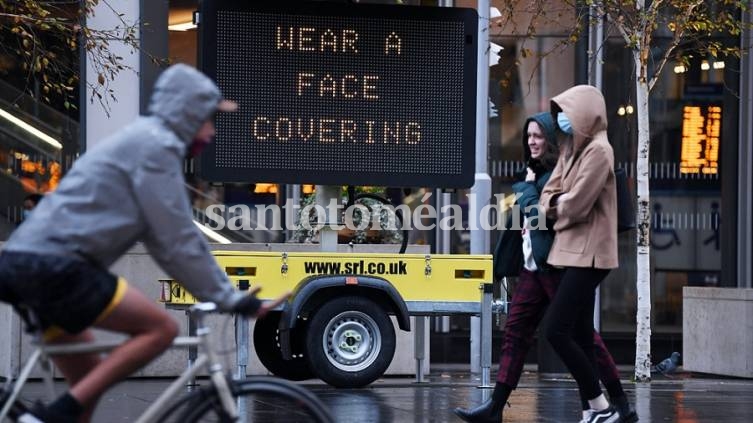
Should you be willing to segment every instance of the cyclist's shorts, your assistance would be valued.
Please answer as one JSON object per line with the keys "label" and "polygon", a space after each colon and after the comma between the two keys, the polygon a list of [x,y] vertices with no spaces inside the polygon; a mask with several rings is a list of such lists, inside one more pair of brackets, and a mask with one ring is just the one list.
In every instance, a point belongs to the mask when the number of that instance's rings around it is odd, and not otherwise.
{"label": "cyclist's shorts", "polygon": [[105,318],[121,301],[127,287],[125,280],[114,275],[106,269],[82,260],[66,257],[7,251],[0,254],[0,300],[11,304],[24,316],[27,309],[31,310],[48,340],[53,339],[61,333],[76,334]]}

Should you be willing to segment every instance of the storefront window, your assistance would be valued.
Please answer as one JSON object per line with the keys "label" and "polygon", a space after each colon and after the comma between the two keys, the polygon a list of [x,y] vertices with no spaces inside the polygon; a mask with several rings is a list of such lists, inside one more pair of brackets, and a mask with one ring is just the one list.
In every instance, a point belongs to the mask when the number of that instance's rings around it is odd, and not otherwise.
{"label": "storefront window", "polygon": [[[737,84],[724,85],[728,67],[736,68],[736,61],[707,59],[692,51],[683,51],[678,54],[693,57],[687,66],[677,62],[668,66],[650,95],[651,150],[649,175],[652,213],[651,242],[652,332],[657,333],[680,333],[682,329],[682,287],[687,286],[720,286],[722,262],[722,184],[737,182],[722,180],[722,168],[736,163],[725,164],[721,153],[725,146],[733,149],[737,142],[738,131],[736,119],[738,109],[735,93],[729,89]],[[607,43],[604,75],[609,124],[609,136],[615,151],[615,161],[635,176],[635,165],[637,129],[633,86],[623,83],[633,78],[631,57],[621,42]],[[603,285],[601,296],[602,330],[614,332],[633,332],[635,328],[636,302],[635,273],[635,233],[620,235],[620,268],[612,272]]]}
{"label": "storefront window", "polygon": [[55,190],[61,178],[79,155],[79,126],[77,122],[59,111],[8,84],[0,79],[0,170],[2,174],[0,181],[0,241],[6,240],[12,232],[23,220],[23,202],[25,197],[34,194],[45,194]]}

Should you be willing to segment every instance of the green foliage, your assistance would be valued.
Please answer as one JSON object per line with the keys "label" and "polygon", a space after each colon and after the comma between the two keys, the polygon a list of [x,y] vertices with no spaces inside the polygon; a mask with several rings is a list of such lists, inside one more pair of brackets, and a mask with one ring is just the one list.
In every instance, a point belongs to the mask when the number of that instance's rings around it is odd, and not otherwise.
{"label": "green foliage", "polygon": [[[122,14],[115,12],[106,0],[87,0],[76,2],[57,2],[22,0],[0,0],[0,53],[8,57],[26,73],[26,90],[30,91],[33,81],[39,82],[43,101],[50,102],[54,98],[60,99],[66,108],[75,107],[74,92],[81,77],[78,58],[79,48],[83,48],[87,56],[87,61],[97,76],[96,82],[86,82],[91,101],[97,100],[108,110],[109,100],[115,100],[115,95],[109,84],[123,70],[136,71],[123,63],[123,58],[112,51],[110,43],[116,40],[131,48],[131,54],[139,49],[138,31],[139,22],[127,22]],[[113,28],[96,29],[85,26],[86,18],[94,16],[95,7],[101,4],[112,11],[119,21]]]}

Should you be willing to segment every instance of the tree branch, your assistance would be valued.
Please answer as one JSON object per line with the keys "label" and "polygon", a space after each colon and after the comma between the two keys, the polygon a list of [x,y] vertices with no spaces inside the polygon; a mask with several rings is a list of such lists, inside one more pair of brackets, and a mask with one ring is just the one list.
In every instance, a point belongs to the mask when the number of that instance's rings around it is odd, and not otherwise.
{"label": "tree branch", "polygon": [[610,22],[614,22],[614,25],[628,46],[631,46],[633,43],[630,37],[629,33],[626,29],[625,25],[614,18],[611,13],[607,12],[601,12],[607,17]]}
{"label": "tree branch", "polygon": [[696,2],[689,4],[682,18],[682,24],[678,23],[675,29],[670,47],[665,50],[663,57],[653,74],[648,83],[648,88],[650,92],[658,80],[664,67],[683,39],[687,28],[685,24],[695,8],[703,4],[703,0],[697,0]]}

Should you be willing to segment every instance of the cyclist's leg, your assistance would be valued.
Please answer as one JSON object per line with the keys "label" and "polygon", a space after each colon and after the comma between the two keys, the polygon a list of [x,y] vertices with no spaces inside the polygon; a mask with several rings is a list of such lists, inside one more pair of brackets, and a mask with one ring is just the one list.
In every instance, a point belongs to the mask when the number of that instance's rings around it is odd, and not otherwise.
{"label": "cyclist's leg", "polygon": [[178,326],[173,318],[135,288],[128,286],[122,298],[112,309],[95,324],[96,327],[117,332],[128,334],[131,338],[115,349],[74,385],[70,388],[70,393],[84,406],[91,406],[101,394],[111,386],[145,365],[169,347],[178,332]]}
{"label": "cyclist's leg", "polygon": [[77,417],[81,414],[78,405],[83,406],[84,410],[92,408],[100,394],[111,385],[145,364],[169,346],[177,331],[177,325],[166,312],[115,275],[96,265],[76,258],[22,253],[4,252],[1,256],[5,294],[16,305],[22,305],[33,313],[36,325],[43,330],[45,342],[60,343],[92,339],[86,329],[96,326],[130,335],[132,338],[116,349],[104,360],[97,362],[87,355],[57,356],[55,361],[70,382],[71,390],[53,403],[32,413],[44,417],[54,416]]}
{"label": "cyclist's leg", "polygon": [[[62,355],[52,358],[55,365],[61,372],[70,386],[73,386],[80,382],[82,378],[101,362],[100,355],[96,353],[89,354]],[[74,335],[68,334],[59,334],[59,335],[47,340],[48,344],[78,343],[92,342],[94,339],[93,333],[89,330]],[[90,421],[96,401],[96,397],[83,412],[80,421]]]}

